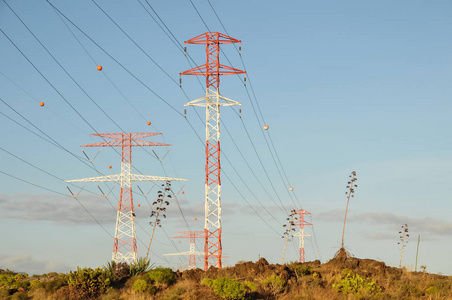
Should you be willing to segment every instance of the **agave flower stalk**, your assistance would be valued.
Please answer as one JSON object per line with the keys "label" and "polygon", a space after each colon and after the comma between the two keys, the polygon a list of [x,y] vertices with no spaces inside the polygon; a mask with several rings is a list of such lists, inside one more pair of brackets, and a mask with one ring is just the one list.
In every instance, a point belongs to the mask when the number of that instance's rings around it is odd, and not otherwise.
{"label": "agave flower stalk", "polygon": [[355,183],[357,180],[355,171],[353,171],[349,176],[350,180],[348,181],[346,189],[347,188],[348,189],[345,193],[347,197],[347,202],[345,214],[344,221],[342,236],[342,243],[341,248],[344,248],[344,239],[346,220],[348,211],[349,201],[351,200],[349,199],[354,197],[355,189],[357,186]]}
{"label": "agave flower stalk", "polygon": [[162,211],[162,215],[165,219],[166,217],[165,213],[166,209],[167,208],[163,206],[169,206],[169,201],[165,200],[165,197],[170,198],[171,198],[171,195],[167,195],[171,189],[170,188],[171,184],[168,180],[166,183],[161,185],[164,187],[164,191],[158,191],[158,196],[157,200],[151,205],[159,205],[156,209],[152,211],[150,216],[151,218],[155,216],[155,221],[150,223],[153,227],[150,240],[148,247],[147,252],[145,259],[145,261],[148,261],[148,258],[151,245],[156,227],[157,226],[161,227],[161,219],[159,219],[160,214]]}

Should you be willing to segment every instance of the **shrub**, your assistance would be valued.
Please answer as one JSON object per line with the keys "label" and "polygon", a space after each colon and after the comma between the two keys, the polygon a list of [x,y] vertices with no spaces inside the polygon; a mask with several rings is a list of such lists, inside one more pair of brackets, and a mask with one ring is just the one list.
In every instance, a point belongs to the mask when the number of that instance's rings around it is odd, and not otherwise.
{"label": "shrub", "polygon": [[96,297],[105,292],[110,285],[111,281],[111,273],[100,268],[97,268],[94,270],[90,268],[84,268],[82,269],[78,267],[76,271],[69,273],[68,283],[72,290],[76,290],[80,297],[84,297],[88,298],[92,297]]}
{"label": "shrub", "polygon": [[295,267],[295,271],[298,276],[306,275],[310,275],[313,274],[313,269],[310,267],[306,265],[296,265]]}
{"label": "shrub", "polygon": [[43,286],[47,292],[54,292],[58,290],[63,287],[68,285],[68,275],[64,274],[56,274],[56,277],[52,277],[52,279],[42,283],[44,285]]}
{"label": "shrub", "polygon": [[270,286],[270,287],[275,295],[276,294],[283,291],[286,283],[282,278],[277,275],[273,274],[274,275],[271,275],[266,279],[261,282],[262,284],[266,286]]}
{"label": "shrub", "polygon": [[147,288],[147,282],[145,280],[139,279],[135,281],[132,287],[132,291],[133,290],[137,292],[144,292]]}
{"label": "shrub", "polygon": [[430,286],[430,287],[426,289],[426,293],[429,294],[434,294],[438,292],[438,288],[435,286]]}
{"label": "shrub", "polygon": [[153,282],[156,282],[162,284],[170,285],[176,282],[176,276],[174,272],[169,268],[158,267],[148,272],[144,277],[144,278],[149,280]]}
{"label": "shrub", "polygon": [[32,289],[43,288],[44,286],[44,284],[38,280],[34,279],[36,280],[32,280],[30,283],[30,289]]}
{"label": "shrub", "polygon": [[245,281],[244,283],[244,287],[245,289],[250,291],[253,292],[257,290],[257,285],[253,282],[249,281]]}
{"label": "shrub", "polygon": [[30,285],[30,281],[28,279],[28,274],[24,273],[15,273],[11,271],[8,271],[1,275],[0,276],[0,287],[4,287],[8,289],[16,290],[20,288],[26,289]]}
{"label": "shrub", "polygon": [[186,288],[178,286],[175,286],[175,287],[166,291],[165,293],[161,298],[161,300],[180,300],[181,298],[180,296],[186,292]]}
{"label": "shrub", "polygon": [[363,295],[376,294],[382,290],[377,286],[376,282],[369,279],[364,280],[362,277],[357,274],[355,274],[350,270],[344,269],[342,273],[343,275],[341,280],[337,284],[333,284],[333,289],[346,295],[351,294],[355,294],[359,298]]}
{"label": "shrub", "polygon": [[202,281],[202,285],[204,285],[211,288],[212,286],[213,288],[213,280],[209,278],[204,278]]}
{"label": "shrub", "polygon": [[245,289],[243,285],[239,282],[237,280],[224,277],[225,278],[219,278],[213,281],[213,286],[215,294],[225,299],[244,299],[245,295]]}

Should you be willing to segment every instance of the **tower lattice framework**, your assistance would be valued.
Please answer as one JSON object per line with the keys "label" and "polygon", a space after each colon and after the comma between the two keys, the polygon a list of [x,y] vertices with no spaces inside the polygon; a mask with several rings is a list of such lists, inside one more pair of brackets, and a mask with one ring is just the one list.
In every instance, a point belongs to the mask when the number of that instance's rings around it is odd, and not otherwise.
{"label": "tower lattice framework", "polygon": [[299,237],[299,262],[305,262],[305,252],[304,241],[304,237],[308,237],[312,235],[305,233],[304,228],[305,224],[307,226],[312,225],[312,224],[304,220],[304,216],[306,215],[310,215],[312,213],[305,211],[307,210],[300,209],[295,212],[295,214],[299,216],[298,217],[294,224],[295,225],[299,227],[299,231],[293,235]]}
{"label": "tower lattice framework", "polygon": [[163,134],[161,133],[102,133],[93,135],[113,139],[104,142],[85,145],[80,147],[121,147],[121,174],[96,177],[65,181],[68,182],[120,182],[120,194],[118,206],[112,260],[116,262],[122,262],[131,263],[137,261],[137,247],[135,225],[135,216],[133,203],[132,188],[131,181],[181,181],[185,179],[133,174],[131,173],[132,163],[132,146],[172,146],[168,144],[140,140],[143,138]]}
{"label": "tower lattice framework", "polygon": [[206,45],[206,63],[202,65],[180,73],[180,75],[191,75],[204,76],[206,80],[206,92],[205,96],[189,102],[185,106],[195,106],[206,107],[206,145],[205,150],[206,154],[205,177],[205,243],[204,250],[205,254],[204,263],[204,269],[207,270],[209,266],[222,267],[221,214],[220,146],[220,106],[226,106],[241,105],[241,103],[227,98],[220,95],[219,91],[220,81],[220,75],[245,74],[244,71],[219,64],[220,44],[242,43],[240,41],[229,36],[216,32],[207,32],[185,42],[185,44],[197,44]]}
{"label": "tower lattice framework", "polygon": [[177,233],[181,233],[182,235],[174,237],[172,238],[189,238],[190,240],[190,250],[187,252],[181,252],[177,253],[165,254],[163,255],[171,255],[175,256],[180,255],[188,255],[189,257],[189,269],[196,269],[196,255],[204,255],[204,252],[196,251],[195,248],[195,239],[198,238],[204,238],[205,236],[205,232],[203,231],[177,231]]}

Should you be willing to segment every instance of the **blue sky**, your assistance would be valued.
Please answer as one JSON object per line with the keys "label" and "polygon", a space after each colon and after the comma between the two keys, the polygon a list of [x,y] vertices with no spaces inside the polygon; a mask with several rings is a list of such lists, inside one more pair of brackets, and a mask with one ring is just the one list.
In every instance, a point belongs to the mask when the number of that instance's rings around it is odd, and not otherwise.
{"label": "blue sky", "polygon": [[[222,47],[221,63],[247,70],[247,87],[235,76],[221,77],[221,95],[242,102],[242,119],[230,107],[222,110],[221,140],[222,154],[223,251],[228,255],[224,265],[233,265],[240,260],[256,260],[260,254],[272,263],[280,263],[284,245],[282,225],[289,212],[279,208],[281,200],[287,210],[302,207],[312,213],[315,240],[306,242],[306,259],[329,260],[340,247],[347,177],[353,170],[357,172],[358,184],[355,198],[351,201],[345,239],[346,248],[356,257],[382,260],[392,266],[398,266],[400,251],[397,244],[399,228],[407,222],[411,234],[404,255],[402,265],[414,267],[417,236],[421,235],[418,264],[435,273],[452,274],[452,223],[449,212],[452,208],[451,104],[452,54],[452,3],[448,1],[279,1],[210,1],[225,28],[220,23],[207,1],[190,1],[151,3],[153,12],[144,0],[125,3],[118,1],[49,1],[98,45],[93,42],[44,1],[8,2],[8,4],[52,55],[53,59],[4,2],[0,2],[0,94],[0,126],[2,133],[0,156],[0,223],[2,239],[0,246],[0,267],[33,273],[70,270],[80,266],[95,267],[106,263],[111,256],[119,186],[100,185],[104,191],[112,190],[107,199],[101,196],[95,184],[87,184],[77,198],[105,229],[98,225],[74,198],[70,197],[64,180],[120,173],[120,157],[114,149],[104,147],[90,164],[82,150],[92,159],[100,149],[82,149],[79,145],[100,142],[100,138],[89,136],[95,132],[163,132],[164,136],[147,139],[174,145],[162,162],[142,149],[133,149],[133,165],[143,174],[187,178],[187,184],[173,184],[175,192],[185,190],[171,206],[162,230],[157,231],[150,258],[156,264],[177,268],[189,264],[186,258],[164,258],[162,254],[189,250],[188,240],[169,239],[179,231],[203,229],[204,203],[204,148],[198,137],[204,140],[204,109],[188,109],[185,120],[183,104],[204,95],[203,81],[191,76],[182,78],[183,91],[179,86],[179,73],[205,61],[204,47],[197,45],[187,46],[190,62],[176,45],[207,31],[220,31],[242,41],[242,61],[232,44]],[[144,257],[149,237],[149,206],[134,184],[137,221],[138,253]],[[152,184],[142,183],[141,187],[151,201],[158,194]],[[291,243],[286,254],[286,260],[297,260],[295,244]],[[167,154],[167,148],[154,148],[160,158]],[[77,194],[84,185],[76,185],[72,189]],[[111,19],[134,41],[128,39]],[[261,130],[264,123],[271,128],[267,131]],[[147,7],[155,22],[142,7]]]}

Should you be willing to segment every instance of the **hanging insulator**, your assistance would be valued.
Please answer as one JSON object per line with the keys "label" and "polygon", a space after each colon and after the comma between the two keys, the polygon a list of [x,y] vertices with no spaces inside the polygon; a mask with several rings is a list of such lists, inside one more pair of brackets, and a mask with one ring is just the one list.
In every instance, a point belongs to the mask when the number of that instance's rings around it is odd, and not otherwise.
{"label": "hanging insulator", "polygon": [[180,88],[182,88],[182,80],[180,75]]}
{"label": "hanging insulator", "polygon": [[239,46],[239,55],[241,55],[241,43]]}
{"label": "hanging insulator", "polygon": [[242,114],[241,108],[240,106],[239,111],[239,116],[241,119],[241,112]]}
{"label": "hanging insulator", "polygon": [[184,109],[184,116],[186,119],[186,106]]}
{"label": "hanging insulator", "polygon": [[187,53],[187,49],[185,45],[184,47],[184,54],[186,57]]}
{"label": "hanging insulator", "polygon": [[245,72],[244,79],[244,84],[246,87],[246,74]]}

